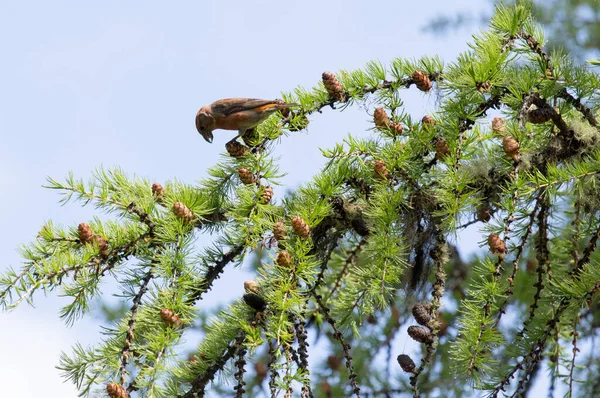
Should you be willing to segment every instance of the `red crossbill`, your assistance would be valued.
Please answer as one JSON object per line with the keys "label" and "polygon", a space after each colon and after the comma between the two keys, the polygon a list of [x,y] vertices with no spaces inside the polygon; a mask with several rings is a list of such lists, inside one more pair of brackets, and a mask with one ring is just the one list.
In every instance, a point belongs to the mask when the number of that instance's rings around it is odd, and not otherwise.
{"label": "red crossbill", "polygon": [[247,130],[255,127],[267,119],[273,113],[281,109],[300,106],[298,104],[290,103],[286,103],[280,100],[268,100],[244,98],[230,98],[216,101],[209,105],[203,106],[197,113],[195,122],[197,130],[207,142],[211,143],[213,139],[213,135],[212,131],[217,129],[230,130],[238,130],[238,137]]}

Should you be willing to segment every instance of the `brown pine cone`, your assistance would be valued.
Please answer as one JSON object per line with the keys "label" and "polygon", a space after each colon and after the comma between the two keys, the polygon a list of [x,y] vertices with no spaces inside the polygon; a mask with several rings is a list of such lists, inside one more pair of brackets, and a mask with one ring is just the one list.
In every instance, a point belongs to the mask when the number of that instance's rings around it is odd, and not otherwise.
{"label": "brown pine cone", "polygon": [[97,234],[93,236],[92,240],[96,243],[97,243],[100,255],[101,255],[105,257],[109,255],[110,251],[108,243],[105,238]]}
{"label": "brown pine cone", "polygon": [[498,134],[502,134],[502,135],[506,132],[506,128],[505,123],[503,118],[499,117],[495,117],[492,121],[491,124],[492,128],[492,132]]}
{"label": "brown pine cone", "polygon": [[276,261],[277,264],[284,267],[290,266],[292,263],[292,258],[288,251],[282,250],[278,252],[278,253]]}
{"label": "brown pine cone", "polygon": [[502,255],[506,253],[507,251],[505,243],[497,234],[493,233],[491,233],[488,238],[488,243],[491,253],[494,254]]}
{"label": "brown pine cone", "polygon": [[249,151],[249,150],[250,149],[243,145],[239,142],[235,140],[231,141],[229,141],[226,145],[226,149],[230,156],[235,157],[242,157],[246,155]]}
{"label": "brown pine cone", "polygon": [[181,202],[175,202],[172,207],[172,210],[175,215],[179,218],[187,222],[191,222],[194,218],[194,216],[190,209],[184,204]]}
{"label": "brown pine cone", "polygon": [[442,160],[447,156],[451,153],[450,152],[449,146],[446,140],[442,139],[438,139],[435,144],[436,148],[436,157],[438,160]]}
{"label": "brown pine cone", "polygon": [[256,374],[256,376],[257,384],[261,384],[262,382],[266,377],[268,373],[268,369],[264,362],[260,361],[255,363],[254,367]]}
{"label": "brown pine cone", "polygon": [[398,354],[397,360],[403,371],[407,373],[415,373],[416,369],[416,366],[414,362],[410,357],[410,356],[404,354],[400,354],[399,356]]}
{"label": "brown pine cone", "polygon": [[260,199],[262,204],[266,204],[270,203],[274,194],[273,189],[271,186],[262,186],[262,190],[261,197]]}
{"label": "brown pine cone", "polygon": [[508,135],[506,135],[503,139],[503,148],[505,153],[509,156],[516,162],[519,160],[520,148],[518,141],[513,137]]}
{"label": "brown pine cone", "polygon": [[424,328],[420,326],[410,326],[408,329],[408,333],[410,337],[417,341],[421,343],[430,344],[432,341],[432,336],[430,332]]}
{"label": "brown pine cone", "polygon": [[480,93],[489,92],[491,91],[492,86],[490,82],[488,81],[484,82],[477,82],[476,84],[476,88]]}
{"label": "brown pine cone", "polygon": [[162,185],[158,183],[153,183],[151,189],[152,189],[152,193],[156,200],[159,202],[161,201],[163,196],[164,196],[164,189]]}
{"label": "brown pine cone", "polygon": [[291,221],[292,227],[293,228],[295,233],[302,238],[306,238],[309,236],[310,232],[310,228],[307,224],[305,220],[304,221],[301,217],[295,216],[293,216]]}
{"label": "brown pine cone", "polygon": [[259,286],[257,282],[252,280],[248,280],[244,282],[244,287],[245,291],[249,293],[253,293],[258,294],[260,290]]}
{"label": "brown pine cone", "polygon": [[287,233],[285,229],[285,224],[281,221],[279,221],[273,224],[273,234],[275,238],[278,242],[281,242],[287,235]]}
{"label": "brown pine cone", "polygon": [[245,168],[239,168],[238,171],[238,175],[240,179],[245,185],[254,184],[256,180],[254,175],[249,169]]}
{"label": "brown pine cone", "polygon": [[399,123],[395,122],[391,122],[390,125],[390,127],[395,134],[396,136],[400,136],[403,132],[403,126]]}
{"label": "brown pine cone", "polygon": [[418,89],[425,92],[429,91],[432,87],[432,84],[430,79],[428,75],[422,71],[416,70],[413,74],[412,78],[413,78]]}
{"label": "brown pine cone", "polygon": [[343,102],[345,98],[344,97],[343,89],[341,85],[336,76],[332,73],[328,72],[324,72],[322,75],[322,80],[325,87],[328,93],[330,98],[336,101]]}
{"label": "brown pine cone", "polygon": [[374,164],[374,172],[376,179],[381,180],[385,180],[389,177],[389,173],[387,169],[387,167],[384,161],[382,160],[376,160]]}
{"label": "brown pine cone", "polygon": [[390,126],[390,120],[384,108],[380,107],[375,109],[373,117],[374,121],[376,127],[380,129],[386,128]]}
{"label": "brown pine cone", "polygon": [[129,398],[129,395],[127,391],[121,385],[114,383],[108,383],[106,387],[107,392],[111,398]]}
{"label": "brown pine cone", "polygon": [[330,355],[327,359],[327,363],[330,368],[335,371],[339,370],[340,367],[342,362],[342,358],[338,356],[334,355]]}
{"label": "brown pine cone", "polygon": [[177,315],[171,310],[167,308],[162,308],[160,312],[160,316],[161,318],[168,326],[172,327],[176,327],[180,325],[181,325],[181,321],[178,315]]}
{"label": "brown pine cone", "polygon": [[436,123],[433,117],[429,115],[425,115],[422,119],[422,124],[426,126],[435,126]]}
{"label": "brown pine cone", "polygon": [[527,272],[532,274],[536,272],[538,264],[536,259],[531,258],[527,260],[526,264],[526,268]]}
{"label": "brown pine cone", "polygon": [[488,222],[491,218],[491,208],[488,204],[484,204],[477,209],[477,219],[483,222]]}
{"label": "brown pine cone", "polygon": [[415,319],[419,324],[424,326],[428,326],[429,322],[431,319],[430,315],[431,307],[431,303],[427,302],[428,303],[416,303],[412,310],[412,313]]}
{"label": "brown pine cone", "polygon": [[551,118],[551,113],[550,109],[533,109],[535,110],[531,110],[527,113],[527,117],[528,121],[534,124],[542,124],[550,120]]}
{"label": "brown pine cone", "polygon": [[246,304],[255,310],[259,312],[261,312],[265,310],[267,304],[265,300],[260,296],[256,294],[252,293],[247,293],[243,295],[243,299]]}
{"label": "brown pine cone", "polygon": [[87,243],[91,242],[93,237],[93,233],[89,224],[83,222],[78,225],[78,233],[81,243]]}

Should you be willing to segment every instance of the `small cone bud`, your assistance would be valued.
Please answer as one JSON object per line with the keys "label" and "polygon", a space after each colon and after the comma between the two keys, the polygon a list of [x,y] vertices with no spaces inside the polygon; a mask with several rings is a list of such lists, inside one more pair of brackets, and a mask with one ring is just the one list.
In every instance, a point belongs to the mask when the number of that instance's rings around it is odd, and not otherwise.
{"label": "small cone bud", "polygon": [[484,204],[477,209],[477,219],[483,222],[488,222],[491,218],[491,208],[488,204]]}
{"label": "small cone bud", "polygon": [[248,153],[249,149],[248,148],[237,141],[229,141],[226,145],[226,149],[229,154],[233,157],[242,157]]}
{"label": "small cone bud", "polygon": [[536,260],[532,258],[530,259],[528,259],[526,263],[526,268],[527,272],[532,274],[536,272],[538,264]]}
{"label": "small cone bud", "polygon": [[272,187],[270,186],[262,186],[261,201],[262,204],[267,204],[271,202],[274,193]]}
{"label": "small cone bud", "polygon": [[325,87],[328,93],[330,98],[336,101],[344,102],[343,88],[337,78],[333,73],[327,72],[322,73],[322,80]]}
{"label": "small cone bud", "polygon": [[549,109],[533,109],[535,110],[531,110],[527,113],[527,117],[528,121],[534,124],[542,124],[549,121],[551,118],[551,113]]}
{"label": "small cone bud", "polygon": [[291,223],[295,233],[302,238],[306,238],[308,237],[310,233],[310,229],[306,222],[301,217],[295,216],[292,219]]}
{"label": "small cone bud", "polygon": [[520,147],[519,144],[515,138],[511,136],[507,135],[503,137],[503,148],[505,153],[512,158],[515,162],[519,160]]}
{"label": "small cone bud", "polygon": [[429,322],[431,319],[430,315],[431,307],[431,303],[418,303],[412,308],[412,313],[415,319],[419,324],[424,326],[428,326]]}
{"label": "small cone bud", "polygon": [[87,223],[83,222],[78,225],[78,232],[79,238],[82,243],[87,243],[91,242],[93,237],[93,233],[90,226]]}
{"label": "small cone bud", "polygon": [[380,180],[385,180],[389,177],[389,173],[387,169],[387,167],[384,161],[382,160],[376,160],[374,164],[374,173],[376,178]]}
{"label": "small cone bud", "polygon": [[258,294],[260,290],[259,286],[257,282],[252,280],[248,280],[244,282],[244,287],[246,292],[249,293],[253,293]]}
{"label": "small cone bud", "polygon": [[479,93],[490,92],[492,87],[492,86],[490,82],[488,81],[484,82],[477,82],[476,87],[477,91],[481,92]]}
{"label": "small cone bud", "polygon": [[127,391],[121,385],[114,383],[108,383],[106,387],[107,392],[111,398],[129,398],[129,395]]}
{"label": "small cone bud", "polygon": [[247,185],[255,183],[255,177],[253,173],[248,169],[244,168],[240,168],[239,170],[238,168],[238,175],[240,179],[243,183]]}
{"label": "small cone bud", "polygon": [[505,254],[507,250],[506,249],[505,243],[497,234],[493,233],[491,233],[488,238],[488,243],[490,250],[493,254],[501,254],[499,255]]}
{"label": "small cone bud", "polygon": [[505,123],[503,118],[499,117],[495,117],[491,122],[492,130],[493,133],[505,135],[503,134],[506,132],[506,128]]}
{"label": "small cone bud", "polygon": [[256,379],[259,385],[264,379],[265,379],[268,373],[268,369],[264,362],[256,362],[254,366],[254,367],[256,374]]}
{"label": "small cone bud", "polygon": [[425,92],[429,91],[432,87],[432,84],[430,79],[428,75],[422,71],[416,70],[413,74],[412,78],[413,78],[418,89]]}
{"label": "small cone bud", "polygon": [[449,145],[448,144],[446,140],[442,139],[438,139],[435,144],[436,148],[436,157],[438,160],[442,160],[446,158],[450,153]]}
{"label": "small cone bud", "polygon": [[282,241],[285,238],[287,234],[285,228],[285,224],[281,221],[277,221],[273,226],[273,233],[275,238],[278,242]]}
{"label": "small cone bud", "polygon": [[399,356],[398,354],[397,360],[403,371],[407,373],[415,373],[416,367],[415,363],[414,362],[409,356],[404,354],[400,354]]}
{"label": "small cone bud", "polygon": [[390,127],[395,134],[395,135],[400,136],[403,132],[403,126],[399,123],[395,122],[391,122],[390,125]]}
{"label": "small cone bud", "polygon": [[429,344],[432,340],[432,336],[430,332],[424,328],[420,326],[410,326],[408,329],[408,333],[410,337],[417,341],[421,343]]}
{"label": "small cone bud", "polygon": [[164,189],[162,185],[158,183],[153,183],[151,189],[152,189],[152,193],[156,200],[158,201],[162,200],[162,198],[164,195]]}
{"label": "small cone bud", "polygon": [[278,252],[278,253],[276,261],[277,264],[283,267],[287,267],[291,265],[292,264],[292,260],[291,256],[288,251],[282,250]]}
{"label": "small cone bud", "polygon": [[380,129],[389,127],[390,125],[390,120],[384,108],[380,107],[375,109],[373,119],[374,117],[374,122],[376,127]]}
{"label": "small cone bud", "polygon": [[335,355],[329,355],[327,359],[327,363],[330,368],[335,371],[339,370],[340,366],[342,362],[342,358]]}
{"label": "small cone bud", "polygon": [[176,327],[180,325],[181,325],[181,321],[178,315],[177,315],[171,310],[167,308],[163,308],[160,312],[160,316],[163,321],[169,326],[172,327]]}
{"label": "small cone bud", "polygon": [[425,115],[422,119],[422,124],[426,126],[435,126],[435,122],[436,123],[432,116],[428,115]]}
{"label": "small cone bud", "polygon": [[190,209],[184,204],[181,202],[175,202],[173,205],[172,210],[175,215],[179,218],[187,222],[193,221],[194,217],[194,216]]}
{"label": "small cone bud", "polygon": [[92,239],[98,246],[99,252],[101,255],[105,257],[109,255],[110,251],[108,243],[105,238],[99,235],[94,235]]}
{"label": "small cone bud", "polygon": [[247,293],[243,295],[243,299],[246,304],[255,310],[259,312],[263,312],[266,307],[266,301],[260,296],[256,294],[252,293]]}

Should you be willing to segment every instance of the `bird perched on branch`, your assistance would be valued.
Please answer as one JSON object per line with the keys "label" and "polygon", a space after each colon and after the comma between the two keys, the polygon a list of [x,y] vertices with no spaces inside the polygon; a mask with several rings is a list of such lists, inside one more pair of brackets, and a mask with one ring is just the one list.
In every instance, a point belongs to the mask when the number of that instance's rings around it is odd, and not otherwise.
{"label": "bird perched on branch", "polygon": [[203,106],[197,113],[195,122],[197,130],[207,142],[211,143],[213,139],[213,135],[212,131],[217,129],[230,130],[238,130],[238,135],[234,139],[244,134],[245,130],[252,129],[264,121],[273,113],[282,109],[299,106],[298,104],[292,103],[286,103],[281,100],[268,100],[244,98],[230,98],[216,101],[209,105]]}

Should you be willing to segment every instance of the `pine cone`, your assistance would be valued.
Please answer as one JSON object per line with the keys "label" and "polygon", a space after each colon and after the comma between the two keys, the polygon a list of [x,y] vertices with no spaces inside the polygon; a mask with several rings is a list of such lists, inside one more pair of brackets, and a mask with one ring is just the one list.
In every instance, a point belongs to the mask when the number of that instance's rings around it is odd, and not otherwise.
{"label": "pine cone", "polygon": [[380,107],[375,109],[373,119],[374,117],[374,122],[376,127],[380,129],[386,128],[390,126],[390,120],[384,108]]}
{"label": "pine cone", "polygon": [[400,136],[403,132],[403,126],[399,123],[395,122],[391,122],[390,125],[390,127],[395,134],[396,136]]}
{"label": "pine cone", "polygon": [[530,258],[532,259],[528,259],[526,263],[526,268],[527,272],[532,274],[536,272],[538,264],[536,259]]}
{"label": "pine cone", "polygon": [[436,157],[438,160],[442,160],[447,156],[451,153],[450,152],[449,146],[446,140],[442,139],[438,139],[435,144],[436,148]]}
{"label": "pine cone", "polygon": [[387,169],[387,167],[384,161],[382,160],[376,160],[374,164],[374,171],[375,177],[379,180],[385,180],[389,177],[389,173]]}
{"label": "pine cone", "polygon": [[273,226],[273,232],[275,239],[279,242],[281,242],[287,235],[287,233],[285,229],[285,224],[281,221],[277,221]]}
{"label": "pine cone", "polygon": [[418,303],[413,307],[412,312],[415,319],[419,324],[424,326],[428,326],[429,322],[431,319],[430,315],[431,307],[431,303],[427,302],[428,303]]}
{"label": "pine cone", "polygon": [[181,325],[181,321],[178,315],[177,315],[171,310],[167,308],[162,308],[160,312],[160,316],[161,318],[168,326],[173,327],[177,327]]}
{"label": "pine cone", "polygon": [[432,88],[432,84],[430,79],[428,75],[421,71],[417,70],[413,73],[412,77],[418,89],[425,92],[429,91]]}
{"label": "pine cone", "polygon": [[422,124],[426,126],[431,126],[431,127],[435,126],[436,123],[433,117],[429,115],[425,115],[422,119]]}
{"label": "pine cone", "polygon": [[266,307],[266,301],[260,296],[256,294],[252,293],[247,293],[243,295],[243,299],[246,304],[258,312],[263,312]]}
{"label": "pine cone", "polygon": [[477,209],[477,219],[483,222],[488,222],[491,218],[491,208],[488,204],[484,204]]}
{"label": "pine cone", "polygon": [[407,373],[415,373],[416,367],[416,366],[414,362],[410,357],[410,356],[404,354],[400,354],[399,356],[398,354],[397,360],[403,371]]}
{"label": "pine cone", "polygon": [[164,195],[164,189],[162,185],[158,183],[153,183],[151,188],[153,196],[155,197],[157,201],[160,201]]}
{"label": "pine cone", "polygon": [[235,157],[242,157],[246,155],[249,151],[247,147],[243,145],[239,142],[234,140],[235,141],[229,141],[226,145],[226,149],[230,156]]}
{"label": "pine cone", "polygon": [[114,383],[108,383],[106,387],[107,392],[111,398],[129,398],[129,394],[128,393],[121,385]]}
{"label": "pine cone", "polygon": [[430,332],[424,328],[420,326],[412,326],[408,327],[408,333],[410,337],[417,341],[421,343],[430,344],[432,341],[432,336]]}
{"label": "pine cone", "polygon": [[257,282],[252,280],[248,280],[244,282],[244,287],[245,291],[249,293],[253,293],[258,294],[260,290],[259,286]]}
{"label": "pine cone", "polygon": [[329,95],[330,99],[341,102],[343,102],[345,98],[344,99],[343,89],[340,83],[335,75],[329,72],[324,72],[322,75],[322,80],[325,87]]}
{"label": "pine cone", "polygon": [[305,221],[301,217],[295,216],[293,216],[291,221],[292,227],[293,228],[295,233],[302,238],[306,238],[309,236],[310,232],[310,228]]}
{"label": "pine cone", "polygon": [[259,361],[255,363],[254,367],[256,374],[256,376],[257,384],[261,384],[262,382],[266,377],[268,373],[268,369],[264,362]]}
{"label": "pine cone", "polygon": [[281,266],[286,267],[290,266],[292,263],[292,258],[288,251],[282,250],[280,251],[279,251],[277,256],[276,263]]}
{"label": "pine cone", "polygon": [[531,110],[527,113],[527,117],[528,121],[534,124],[542,124],[550,120],[551,118],[551,113],[549,109],[538,109],[540,108]]}
{"label": "pine cone", "polygon": [[476,84],[476,88],[480,93],[489,92],[491,91],[492,86],[490,82],[488,81],[484,82],[477,82]]}
{"label": "pine cone", "polygon": [[87,223],[83,222],[78,225],[78,233],[81,243],[90,243],[93,237],[93,233],[90,226]]}
{"label": "pine cone", "polygon": [[172,207],[172,210],[175,215],[179,218],[187,222],[191,222],[194,218],[194,216],[190,209],[184,204],[181,202],[175,202]]}
{"label": "pine cone", "polygon": [[97,243],[100,255],[104,256],[105,257],[109,255],[110,251],[108,243],[105,238],[97,234],[92,237],[93,242]]}
{"label": "pine cone", "polygon": [[505,243],[497,234],[493,233],[491,233],[488,238],[488,243],[490,250],[492,254],[497,254],[502,255],[506,253],[507,252]]}
{"label": "pine cone", "polygon": [[495,117],[491,122],[492,130],[493,133],[505,135],[503,134],[506,132],[506,128],[505,123],[503,118],[499,117]]}
{"label": "pine cone", "polygon": [[342,358],[338,356],[334,355],[330,355],[327,359],[327,363],[330,368],[335,371],[339,370],[340,367],[342,362]]}
{"label": "pine cone", "polygon": [[260,200],[262,204],[266,204],[270,203],[274,194],[273,190],[271,186],[262,186],[262,191]]}
{"label": "pine cone", "polygon": [[240,179],[245,185],[254,184],[256,180],[254,175],[249,169],[243,168],[239,168],[238,171],[238,175]]}
{"label": "pine cone", "polygon": [[520,147],[518,142],[514,137],[507,135],[503,137],[503,148],[505,153],[509,156],[516,162],[519,160]]}

